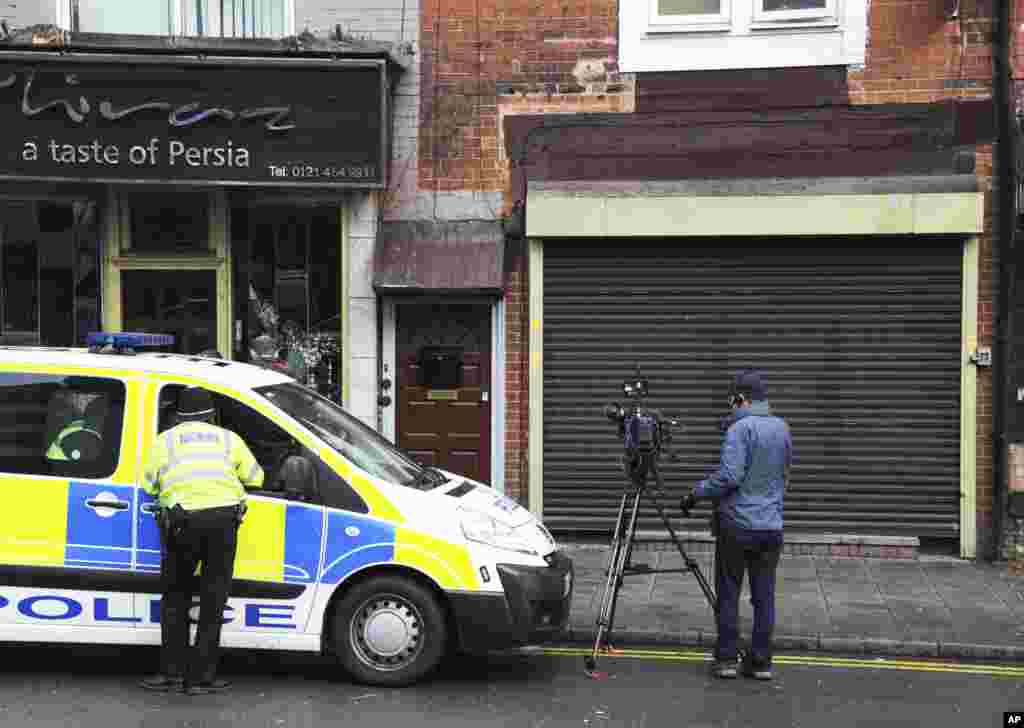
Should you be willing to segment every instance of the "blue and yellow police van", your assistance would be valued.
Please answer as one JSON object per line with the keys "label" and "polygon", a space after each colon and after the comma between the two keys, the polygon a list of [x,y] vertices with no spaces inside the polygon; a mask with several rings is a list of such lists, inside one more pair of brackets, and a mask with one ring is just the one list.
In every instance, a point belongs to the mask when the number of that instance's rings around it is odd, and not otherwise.
{"label": "blue and yellow police van", "polygon": [[162,353],[145,347],[168,343],[158,335],[99,334],[88,349],[0,347],[0,592],[0,641],[156,645],[160,643],[160,541],[153,500],[141,487],[143,462],[158,433],[170,426],[177,393],[186,386],[202,386],[215,397],[218,424],[241,435],[267,473],[263,488],[249,491],[222,637],[224,647],[318,652],[332,656],[354,680],[375,685],[408,685],[428,675],[448,651],[481,652],[559,639],[567,624],[573,587],[573,566],[540,521],[514,501],[481,484],[449,472],[423,466],[334,403],[277,371],[220,359]]}

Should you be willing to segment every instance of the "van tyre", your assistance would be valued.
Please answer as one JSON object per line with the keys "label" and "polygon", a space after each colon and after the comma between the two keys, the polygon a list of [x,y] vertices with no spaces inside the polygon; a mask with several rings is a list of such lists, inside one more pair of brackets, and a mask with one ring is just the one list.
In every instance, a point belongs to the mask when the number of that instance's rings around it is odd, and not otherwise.
{"label": "van tyre", "polygon": [[397,687],[415,683],[435,669],[445,653],[448,640],[448,631],[444,613],[435,596],[429,589],[412,580],[396,576],[378,576],[358,584],[343,596],[335,613],[332,632],[336,655],[344,668],[356,681],[371,685]]}

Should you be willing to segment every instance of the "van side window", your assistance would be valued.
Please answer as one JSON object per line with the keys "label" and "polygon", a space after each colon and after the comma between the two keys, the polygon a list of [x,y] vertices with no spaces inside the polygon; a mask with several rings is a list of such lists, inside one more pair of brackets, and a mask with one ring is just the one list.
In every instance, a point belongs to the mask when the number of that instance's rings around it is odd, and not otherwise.
{"label": "van side window", "polygon": [[213,392],[213,397],[218,417],[217,424],[239,435],[250,449],[265,472],[265,480],[264,489],[272,490],[280,468],[287,456],[295,453],[299,444],[284,430],[262,414],[238,401]]}
{"label": "van side window", "polygon": [[[299,443],[284,430],[265,416],[242,402],[215,393],[214,398],[221,426],[231,430],[243,438],[265,471],[264,493],[269,496],[295,499],[295,494],[288,492],[287,478],[303,473],[302,482],[312,481],[317,503],[358,513],[367,513],[370,509],[356,492],[314,453]],[[296,455],[305,460],[303,467],[296,468],[297,463],[289,458]]]}
{"label": "van side window", "polygon": [[107,478],[116,471],[119,459],[126,394],[124,382],[108,378],[42,374],[0,373],[0,472],[85,478]]}

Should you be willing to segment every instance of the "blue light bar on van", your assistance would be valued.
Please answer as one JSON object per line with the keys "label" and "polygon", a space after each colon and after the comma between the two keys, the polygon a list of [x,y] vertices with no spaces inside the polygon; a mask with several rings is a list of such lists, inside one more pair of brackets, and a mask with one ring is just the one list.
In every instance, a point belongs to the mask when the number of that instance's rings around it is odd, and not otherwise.
{"label": "blue light bar on van", "polygon": [[90,349],[96,349],[106,347],[110,347],[116,350],[132,350],[153,347],[162,347],[173,346],[175,340],[173,335],[165,334],[135,333],[123,332],[93,332],[87,335],[87,343]]}

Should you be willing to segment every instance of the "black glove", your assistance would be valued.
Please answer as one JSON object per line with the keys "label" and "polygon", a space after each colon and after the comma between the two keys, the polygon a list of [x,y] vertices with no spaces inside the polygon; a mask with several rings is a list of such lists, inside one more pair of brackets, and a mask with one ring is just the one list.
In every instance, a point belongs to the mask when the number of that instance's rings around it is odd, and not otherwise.
{"label": "black glove", "polygon": [[696,497],[694,491],[691,490],[683,496],[680,502],[680,509],[687,518],[691,510],[695,507],[697,498]]}

